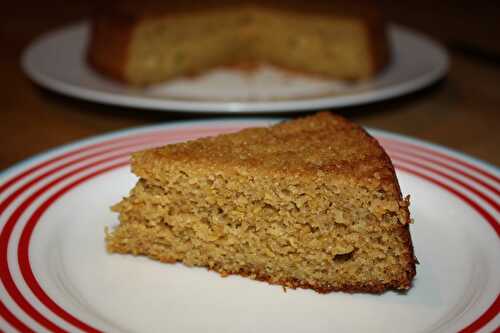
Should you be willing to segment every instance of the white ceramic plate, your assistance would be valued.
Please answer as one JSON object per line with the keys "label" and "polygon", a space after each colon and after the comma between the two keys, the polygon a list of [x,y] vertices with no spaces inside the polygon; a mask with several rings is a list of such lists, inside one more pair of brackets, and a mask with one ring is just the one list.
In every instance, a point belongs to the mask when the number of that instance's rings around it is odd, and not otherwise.
{"label": "white ceramic plate", "polygon": [[381,295],[333,293],[323,295],[310,290],[289,290],[285,293],[281,287],[236,276],[225,278],[201,268],[188,268],[178,264],[163,264],[141,257],[107,254],[104,247],[104,227],[117,225],[117,217],[108,207],[122,198],[137,180],[129,171],[128,154],[139,149],[237,130],[249,126],[264,126],[272,121],[259,119],[243,119],[176,123],[119,132],[79,142],[53,150],[16,165],[0,175],[0,331],[71,332],[331,332],[361,331],[380,332],[490,332],[500,325],[499,307],[500,275],[499,209],[500,171],[482,162],[438,146],[380,131],[371,131],[385,147],[393,159],[403,192],[412,195],[411,213],[416,222],[411,228],[416,254],[420,262],[413,287],[405,294],[387,292]]}
{"label": "white ceramic plate", "polygon": [[135,89],[109,80],[99,75],[90,68],[85,61],[85,51],[88,35],[88,24],[82,23],[43,35],[29,46],[22,57],[22,65],[26,73],[37,83],[52,90],[75,97],[103,103],[165,111],[240,113],[251,112],[290,112],[310,109],[342,107],[367,103],[394,97],[414,91],[430,84],[444,75],[447,70],[448,62],[445,50],[440,46],[426,37],[401,27],[391,26],[390,37],[393,48],[392,62],[385,70],[372,80],[351,84],[342,81],[320,80],[296,75],[265,67],[253,74],[227,69],[214,70],[202,76],[190,79],[181,79],[165,84],[157,85],[144,89]]}

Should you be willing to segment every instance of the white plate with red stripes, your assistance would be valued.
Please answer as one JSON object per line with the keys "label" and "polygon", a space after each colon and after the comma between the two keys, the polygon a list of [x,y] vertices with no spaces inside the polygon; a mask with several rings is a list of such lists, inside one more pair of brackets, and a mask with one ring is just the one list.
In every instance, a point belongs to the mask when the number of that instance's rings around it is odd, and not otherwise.
{"label": "white plate with red stripes", "polygon": [[416,222],[410,227],[419,263],[413,287],[406,293],[388,292],[380,295],[333,293],[324,295],[301,289],[286,292],[280,287],[235,276],[225,278],[202,269],[158,263],[141,257],[107,254],[104,247],[104,227],[117,224],[117,217],[108,208],[127,194],[137,179],[129,171],[128,156],[132,151],[232,131],[251,126],[264,126],[276,121],[267,119],[240,119],[185,122],[123,131],[82,141],[50,151],[23,162],[3,172],[0,177],[0,331],[43,332],[266,332],[275,331],[298,332],[343,332],[347,331],[394,332],[492,332],[500,326],[500,264],[499,218],[500,172],[497,168],[448,149],[413,139],[375,130],[370,131],[384,146],[393,160],[403,192],[412,196],[411,213]]}

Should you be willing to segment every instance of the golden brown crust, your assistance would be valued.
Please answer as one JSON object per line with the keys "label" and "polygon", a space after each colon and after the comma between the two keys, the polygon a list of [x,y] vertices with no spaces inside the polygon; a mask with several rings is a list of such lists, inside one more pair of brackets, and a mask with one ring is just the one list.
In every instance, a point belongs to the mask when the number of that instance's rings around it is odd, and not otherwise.
{"label": "golden brown crust", "polygon": [[[185,163],[206,168],[231,171],[241,167],[259,173],[269,173],[306,178],[324,177],[329,173],[360,183],[370,188],[381,188],[397,200],[402,200],[400,191],[396,184],[394,169],[388,156],[376,140],[360,127],[339,116],[324,111],[315,115],[283,123],[269,128],[250,128],[235,134],[222,135],[148,150],[136,153],[132,156],[132,171],[144,179],[152,179],[151,170],[166,167],[175,162]],[[253,145],[245,145],[246,141],[251,141]],[[329,139],[334,133],[335,141]]]}

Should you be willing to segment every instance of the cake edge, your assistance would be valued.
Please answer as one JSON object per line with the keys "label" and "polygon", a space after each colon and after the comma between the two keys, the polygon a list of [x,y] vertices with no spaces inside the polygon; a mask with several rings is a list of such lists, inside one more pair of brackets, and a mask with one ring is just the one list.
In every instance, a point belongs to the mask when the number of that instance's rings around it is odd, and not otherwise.
{"label": "cake edge", "polygon": [[[349,293],[362,292],[378,294],[391,290],[401,291],[403,292],[411,288],[416,272],[416,265],[418,261],[414,253],[414,249],[410,231],[411,220],[408,205],[402,206],[400,204],[400,208],[403,212],[405,221],[396,229],[392,232],[398,233],[402,240],[404,248],[407,249],[406,253],[401,257],[405,263],[400,279],[390,281],[389,283],[369,284],[345,284],[341,286],[320,285],[316,285],[294,279],[274,281],[269,275],[242,270],[238,271],[226,271],[206,266],[196,266],[216,272],[223,277],[230,275],[237,275],[245,277],[275,285],[280,285],[286,288],[297,289],[295,288],[312,289],[319,293],[327,293],[335,291],[340,291]],[[389,156],[378,140],[371,135],[361,126],[354,124],[373,142],[374,142],[383,153],[382,158],[386,159],[386,164],[389,168],[392,175],[392,181],[399,201],[409,202],[408,198],[403,198],[394,166]],[[153,258],[156,260],[166,263],[182,263],[182,261]],[[351,123],[342,116],[332,114],[328,112],[327,115],[339,118],[346,122]],[[112,253],[117,252],[108,251]],[[146,254],[147,257],[151,258]]]}
{"label": "cake edge", "polygon": [[130,84],[126,71],[126,66],[129,55],[129,45],[133,35],[135,24],[139,18],[123,15],[113,15],[111,17],[104,13],[94,14],[90,22],[89,33],[89,39],[86,51],[85,59],[87,63],[94,72],[107,78],[111,78],[122,83]]}

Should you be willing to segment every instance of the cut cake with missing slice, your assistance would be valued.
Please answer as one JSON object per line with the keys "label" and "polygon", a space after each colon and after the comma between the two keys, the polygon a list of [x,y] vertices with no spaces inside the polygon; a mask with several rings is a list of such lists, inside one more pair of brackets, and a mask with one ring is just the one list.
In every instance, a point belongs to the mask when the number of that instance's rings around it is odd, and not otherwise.
{"label": "cut cake with missing slice", "polygon": [[303,74],[322,77],[327,79],[360,80],[371,78],[380,72],[390,61],[390,50],[386,24],[382,14],[373,1],[319,0],[312,1],[292,0],[212,0],[196,1],[192,0],[172,1],[147,0],[135,1],[102,1],[107,5],[99,9],[91,21],[87,58],[90,67],[107,76],[135,86],[143,86],[166,81],[181,77],[205,73],[211,69],[227,65],[256,64],[268,64]]}
{"label": "cut cake with missing slice", "polygon": [[408,289],[415,274],[415,261],[409,229],[408,200],[402,198],[392,163],[377,141],[358,126],[330,113],[319,114],[265,128],[254,128],[235,133],[170,145],[135,153],[132,158],[132,170],[140,179],[129,195],[112,208],[119,213],[120,224],[105,236],[109,252],[143,255],[168,263],[181,262],[188,266],[202,266],[218,272],[222,275],[237,274],[289,287],[311,288],[319,292],[341,291],[378,293],[390,289]]}

